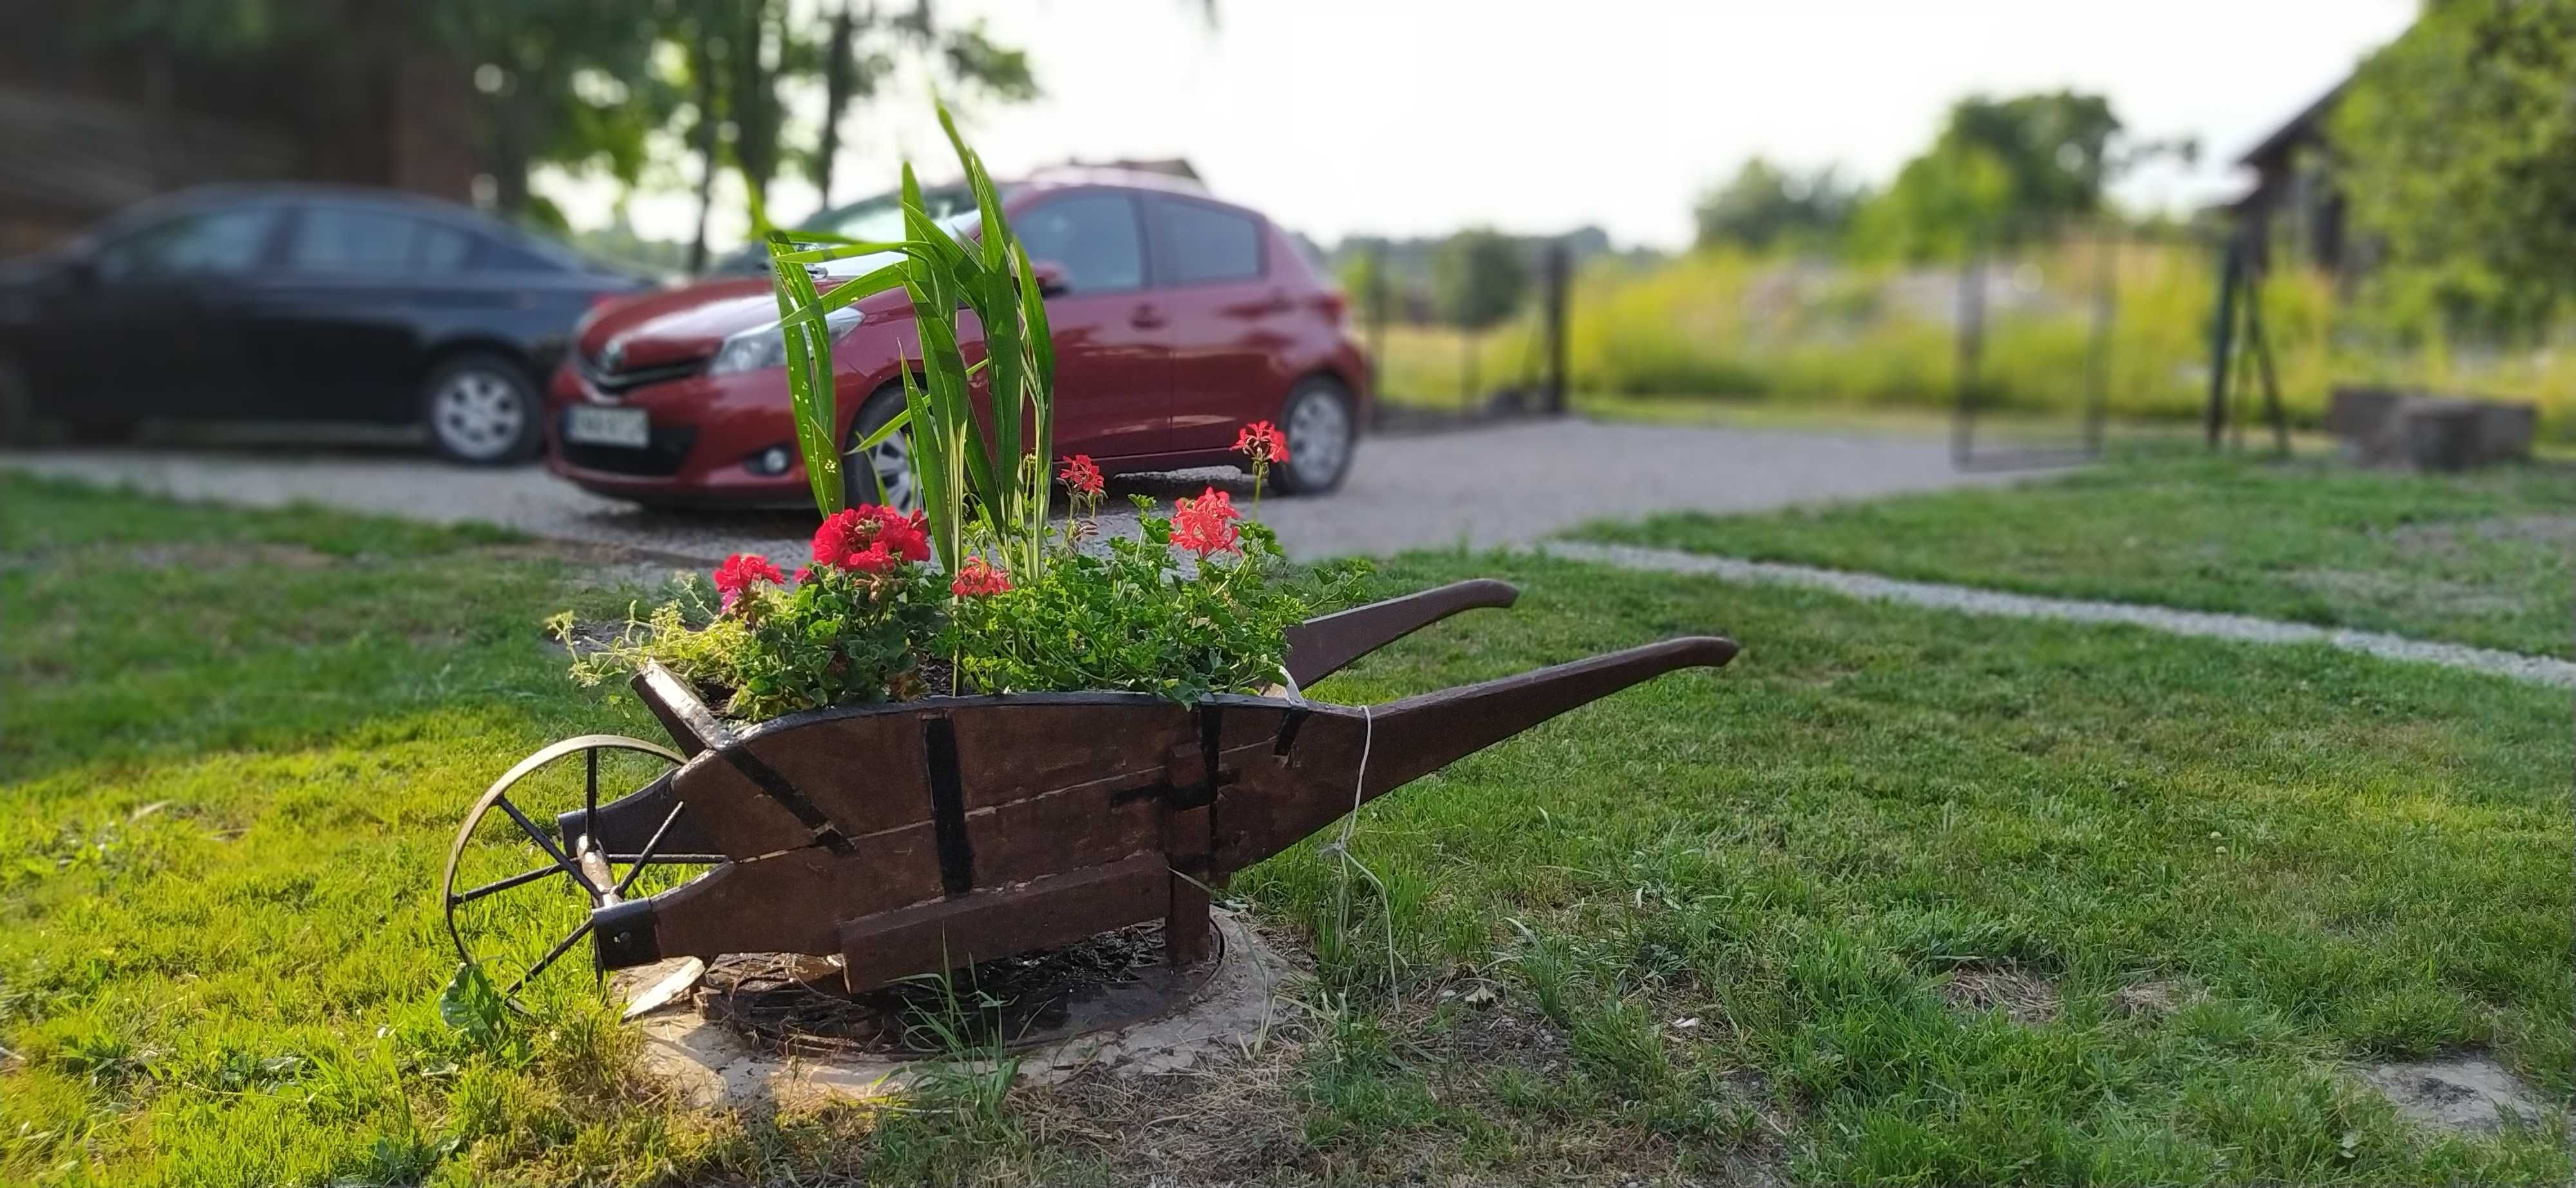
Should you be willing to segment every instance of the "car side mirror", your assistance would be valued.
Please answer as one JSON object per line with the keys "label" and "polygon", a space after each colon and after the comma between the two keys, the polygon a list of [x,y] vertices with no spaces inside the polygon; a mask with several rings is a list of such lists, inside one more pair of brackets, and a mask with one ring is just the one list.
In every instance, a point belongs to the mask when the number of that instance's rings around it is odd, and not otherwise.
{"label": "car side mirror", "polygon": [[1041,296],[1055,296],[1069,292],[1071,288],[1069,272],[1063,265],[1052,261],[1039,260],[1032,262],[1031,269]]}

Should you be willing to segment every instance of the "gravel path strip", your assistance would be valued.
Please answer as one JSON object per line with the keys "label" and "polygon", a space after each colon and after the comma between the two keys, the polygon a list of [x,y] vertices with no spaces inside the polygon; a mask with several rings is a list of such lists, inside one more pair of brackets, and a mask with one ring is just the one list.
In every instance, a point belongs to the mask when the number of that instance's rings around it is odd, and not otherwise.
{"label": "gravel path strip", "polygon": [[[1506,423],[1440,434],[1373,437],[1362,441],[1346,486],[1329,496],[1266,499],[1259,511],[1293,558],[1394,554],[1408,549],[1505,546],[1543,539],[1596,519],[1629,519],[1659,511],[1692,509],[1720,513],[2008,482],[2017,476],[1959,472],[1943,438],[1595,422],[1570,418]],[[307,448],[143,448],[0,452],[0,466],[192,499],[271,507],[307,501],[331,507],[440,522],[481,521],[544,537],[615,545],[713,561],[737,551],[765,554],[790,570],[807,558],[815,521],[812,510],[655,511],[588,494],[536,467],[473,470],[409,454]],[[1101,525],[1108,531],[1135,531],[1128,491],[1170,501],[1214,484],[1250,502],[1249,478],[1225,470],[1115,479]]]}
{"label": "gravel path strip", "polygon": [[1612,544],[1553,541],[1531,547],[1540,554],[1637,570],[1715,576],[1726,580],[1819,588],[1860,598],[1890,601],[1980,615],[2133,625],[2176,634],[2271,644],[2318,643],[2395,660],[2442,665],[2563,688],[2576,688],[2576,664],[2561,659],[2412,639],[2384,633],[2324,627],[2232,614],[2182,610],[2135,604],[2031,596],[1963,586],[1900,580],[1872,574]]}

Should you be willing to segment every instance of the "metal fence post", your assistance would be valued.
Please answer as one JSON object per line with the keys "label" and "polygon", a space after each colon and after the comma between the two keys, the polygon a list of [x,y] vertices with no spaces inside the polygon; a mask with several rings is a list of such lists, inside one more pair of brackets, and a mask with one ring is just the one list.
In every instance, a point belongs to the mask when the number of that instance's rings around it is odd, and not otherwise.
{"label": "metal fence post", "polygon": [[1562,237],[1549,242],[1545,255],[1545,333],[1548,355],[1548,368],[1545,390],[1545,409],[1551,415],[1565,415],[1568,404],[1570,250]]}

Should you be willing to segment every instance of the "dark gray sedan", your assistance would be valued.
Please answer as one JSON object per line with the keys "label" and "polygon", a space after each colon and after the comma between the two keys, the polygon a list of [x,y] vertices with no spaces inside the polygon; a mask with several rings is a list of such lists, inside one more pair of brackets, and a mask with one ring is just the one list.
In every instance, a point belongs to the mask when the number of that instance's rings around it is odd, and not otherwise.
{"label": "dark gray sedan", "polygon": [[541,387],[578,322],[599,303],[653,284],[455,204],[394,191],[280,185],[194,189],[137,205],[60,249],[0,265],[0,433],[22,438],[34,424],[53,420],[81,440],[117,440],[143,419],[420,423],[437,451],[460,462],[492,464],[528,459],[541,443]]}

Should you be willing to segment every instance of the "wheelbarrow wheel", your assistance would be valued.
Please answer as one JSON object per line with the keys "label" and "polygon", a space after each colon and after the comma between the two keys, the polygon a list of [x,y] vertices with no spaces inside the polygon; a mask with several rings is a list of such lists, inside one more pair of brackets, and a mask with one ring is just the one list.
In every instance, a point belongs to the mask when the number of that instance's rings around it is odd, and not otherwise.
{"label": "wheelbarrow wheel", "polygon": [[613,854],[599,849],[592,841],[605,787],[617,795],[631,791],[684,760],[677,752],[650,742],[616,735],[584,735],[558,741],[526,757],[496,780],[473,804],[459,827],[444,870],[442,895],[445,923],[461,960],[482,967],[509,998],[554,965],[589,935],[591,910],[677,881],[668,868],[704,864],[704,856],[669,858],[661,854],[661,842],[686,807],[675,802],[650,839],[633,853]]}

